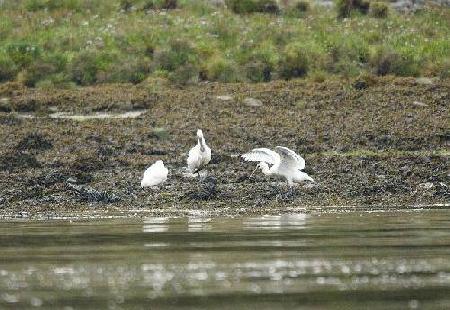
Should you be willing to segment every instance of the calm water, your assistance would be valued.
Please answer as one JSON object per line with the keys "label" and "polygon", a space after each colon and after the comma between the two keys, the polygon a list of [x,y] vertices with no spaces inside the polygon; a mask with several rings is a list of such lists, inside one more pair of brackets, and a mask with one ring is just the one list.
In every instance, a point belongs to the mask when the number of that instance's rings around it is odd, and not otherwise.
{"label": "calm water", "polygon": [[154,218],[126,220],[121,219],[86,221],[26,221],[0,222],[0,309],[18,308],[95,309],[156,309],[180,306],[184,309],[214,308],[237,309],[329,309],[450,309],[450,210],[385,213],[360,213],[309,215],[302,214],[274,216],[231,218]]}

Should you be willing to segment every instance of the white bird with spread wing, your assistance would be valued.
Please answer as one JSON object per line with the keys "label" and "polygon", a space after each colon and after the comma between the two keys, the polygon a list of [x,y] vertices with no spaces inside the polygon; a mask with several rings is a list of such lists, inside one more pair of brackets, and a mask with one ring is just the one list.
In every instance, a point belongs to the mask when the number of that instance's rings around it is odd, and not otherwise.
{"label": "white bird with spread wing", "polygon": [[187,159],[187,163],[188,171],[193,174],[197,173],[201,170],[210,162],[211,158],[211,149],[207,146],[201,129],[197,129],[197,144],[190,151]]}
{"label": "white bird with spread wing", "polygon": [[265,175],[272,175],[285,178],[289,186],[293,186],[296,183],[304,181],[308,181],[315,182],[307,173],[300,171],[305,168],[305,160],[293,151],[286,147],[276,146],[275,151],[265,148],[257,148],[241,156],[246,161],[255,161],[259,162],[255,170],[259,167]]}
{"label": "white bird with spread wing", "polygon": [[147,168],[141,181],[141,187],[156,187],[156,186],[161,184],[167,180],[168,173],[168,169],[164,166],[164,164],[162,160],[158,160],[157,162],[152,165],[148,168]]}

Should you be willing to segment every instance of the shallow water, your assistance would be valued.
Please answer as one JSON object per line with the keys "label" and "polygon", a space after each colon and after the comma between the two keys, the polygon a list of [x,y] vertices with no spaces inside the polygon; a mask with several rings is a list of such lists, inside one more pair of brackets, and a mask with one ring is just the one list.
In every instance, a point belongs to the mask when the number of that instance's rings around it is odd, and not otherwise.
{"label": "shallow water", "polygon": [[383,309],[444,309],[450,307],[450,210],[430,210],[410,212],[396,212],[309,214],[229,218],[211,218],[199,217],[183,218],[111,219],[88,221],[0,221],[0,309],[35,307],[65,309],[87,308],[94,309],[155,309],[181,306],[186,309],[213,308],[238,309],[277,309],[284,308],[321,309],[328,308],[339,309],[360,308]]}

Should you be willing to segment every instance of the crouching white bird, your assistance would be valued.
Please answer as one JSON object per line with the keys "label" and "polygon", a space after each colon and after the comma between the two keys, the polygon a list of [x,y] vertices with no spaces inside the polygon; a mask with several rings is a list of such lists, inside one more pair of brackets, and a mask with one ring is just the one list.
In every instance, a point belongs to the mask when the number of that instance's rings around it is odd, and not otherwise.
{"label": "crouching white bird", "polygon": [[197,173],[201,170],[210,162],[211,158],[211,149],[207,146],[201,129],[197,129],[197,143],[189,152],[187,160],[187,164],[188,172],[193,173],[191,174]]}
{"label": "crouching white bird", "polygon": [[154,187],[161,184],[167,180],[168,173],[168,169],[164,166],[163,160],[159,160],[156,162],[148,168],[146,170],[141,181],[141,187]]}
{"label": "crouching white bird", "polygon": [[255,170],[259,167],[265,175],[272,175],[285,178],[289,186],[293,186],[296,183],[307,181],[315,182],[307,173],[300,171],[305,168],[305,160],[293,151],[286,147],[276,146],[275,151],[265,148],[257,148],[240,156],[246,161],[255,161],[259,162]]}

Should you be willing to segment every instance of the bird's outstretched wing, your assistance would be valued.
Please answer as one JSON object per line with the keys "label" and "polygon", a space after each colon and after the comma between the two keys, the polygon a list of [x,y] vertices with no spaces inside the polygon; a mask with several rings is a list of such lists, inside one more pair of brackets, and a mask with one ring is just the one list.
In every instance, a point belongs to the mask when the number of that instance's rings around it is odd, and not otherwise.
{"label": "bird's outstretched wing", "polygon": [[276,148],[275,146],[275,151],[281,156],[282,162],[283,163],[292,167],[295,169],[297,169],[301,170],[305,168],[305,161],[301,156],[297,154],[292,150],[286,147],[278,146]]}
{"label": "bird's outstretched wing", "polygon": [[256,148],[249,152],[242,155],[240,156],[246,161],[252,161],[265,162],[271,165],[273,165],[279,162],[281,158],[279,154],[278,153],[266,148]]}

